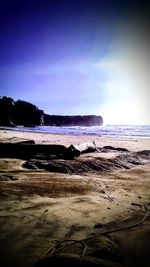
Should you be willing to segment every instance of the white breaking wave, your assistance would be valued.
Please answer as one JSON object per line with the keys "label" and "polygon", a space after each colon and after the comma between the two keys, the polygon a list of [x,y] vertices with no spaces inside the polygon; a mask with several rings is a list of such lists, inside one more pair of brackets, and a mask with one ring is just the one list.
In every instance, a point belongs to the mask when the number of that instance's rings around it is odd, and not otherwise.
{"label": "white breaking wave", "polygon": [[68,127],[52,126],[47,126],[27,127],[20,126],[12,128],[6,127],[4,128],[13,130],[31,132],[47,133],[56,134],[64,134],[83,135],[83,134],[90,135],[106,136],[127,137],[135,137],[146,138],[150,138],[150,125],[105,125],[103,126],[95,126],[89,127],[75,126]]}

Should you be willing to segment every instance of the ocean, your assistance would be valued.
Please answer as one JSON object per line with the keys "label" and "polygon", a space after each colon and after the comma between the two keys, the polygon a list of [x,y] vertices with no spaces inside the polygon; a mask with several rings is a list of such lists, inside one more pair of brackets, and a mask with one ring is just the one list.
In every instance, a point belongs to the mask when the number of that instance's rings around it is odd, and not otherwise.
{"label": "ocean", "polygon": [[46,126],[28,127],[18,126],[13,128],[5,127],[0,127],[0,128],[20,131],[33,132],[43,133],[60,134],[67,134],[80,135],[84,134],[89,135],[108,136],[123,137],[128,137],[132,138],[136,137],[141,138],[150,138],[150,125],[104,125],[102,126],[92,126],[88,127],[76,126],[68,127],[50,126]]}

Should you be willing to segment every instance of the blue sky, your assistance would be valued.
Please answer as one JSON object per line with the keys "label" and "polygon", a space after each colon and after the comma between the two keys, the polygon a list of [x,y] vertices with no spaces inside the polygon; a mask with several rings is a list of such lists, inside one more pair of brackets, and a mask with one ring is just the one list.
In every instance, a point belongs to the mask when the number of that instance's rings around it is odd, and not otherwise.
{"label": "blue sky", "polygon": [[149,86],[149,75],[150,63],[149,49],[150,45],[149,34],[149,18],[148,1],[105,1],[97,0],[89,1],[82,0],[70,1],[64,0],[60,1],[32,0],[21,1],[15,0],[2,0],[0,4],[0,32],[1,36],[0,49],[0,95],[12,96],[15,100],[22,99],[33,103],[46,112],[50,114],[72,115],[81,114],[91,114],[102,115],[105,123],[110,123],[145,124],[150,123],[150,115],[149,101],[150,97]]}

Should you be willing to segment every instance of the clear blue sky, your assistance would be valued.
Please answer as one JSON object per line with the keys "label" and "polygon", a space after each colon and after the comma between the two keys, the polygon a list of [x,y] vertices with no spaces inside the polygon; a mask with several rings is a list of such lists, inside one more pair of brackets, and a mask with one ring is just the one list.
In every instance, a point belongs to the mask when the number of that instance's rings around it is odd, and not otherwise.
{"label": "clear blue sky", "polygon": [[31,102],[50,114],[73,115],[80,114],[93,114],[102,115],[105,123],[150,123],[150,111],[149,104],[150,96],[149,83],[150,55],[149,51],[150,43],[150,35],[149,31],[150,25],[148,1],[136,1],[120,0],[116,1],[86,0],[40,0],[13,0],[9,1],[5,0],[1,0],[0,5],[0,95],[10,96],[16,100],[21,99]]}

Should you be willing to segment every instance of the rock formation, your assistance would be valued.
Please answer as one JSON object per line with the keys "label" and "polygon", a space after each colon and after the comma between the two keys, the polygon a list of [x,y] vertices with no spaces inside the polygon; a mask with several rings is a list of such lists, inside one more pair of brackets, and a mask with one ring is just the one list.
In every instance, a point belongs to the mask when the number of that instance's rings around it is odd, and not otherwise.
{"label": "rock formation", "polygon": [[93,115],[89,115],[79,116],[80,115],[73,116],[69,116],[51,115],[45,114],[44,117],[44,123],[45,125],[54,126],[99,126],[103,124],[103,118],[100,116]]}
{"label": "rock formation", "polygon": [[11,117],[13,112],[14,104],[15,103],[13,99],[9,97],[5,97],[5,96],[1,98],[0,99],[0,125],[7,126],[13,126],[12,119]]}
{"label": "rock formation", "polygon": [[100,116],[91,115],[77,116],[79,115],[73,116],[66,116],[52,115],[46,114],[36,106],[28,102],[21,100],[14,101],[12,98],[4,96],[0,98],[0,125],[3,126],[9,126],[22,125],[31,127],[32,126],[42,125],[51,126],[99,126],[103,124],[103,118]]}
{"label": "rock formation", "polygon": [[43,118],[44,112],[34,105],[30,103],[25,101],[19,100],[15,102],[12,98],[4,96],[5,97],[0,98],[0,125],[5,126],[12,126],[19,125],[30,126],[43,125]]}
{"label": "rock formation", "polygon": [[44,113],[42,110],[38,109],[38,107],[28,102],[20,100],[18,100],[17,102],[16,100],[14,107],[12,116],[13,120],[13,121],[16,125],[33,126],[39,125],[43,125],[43,117]]}

